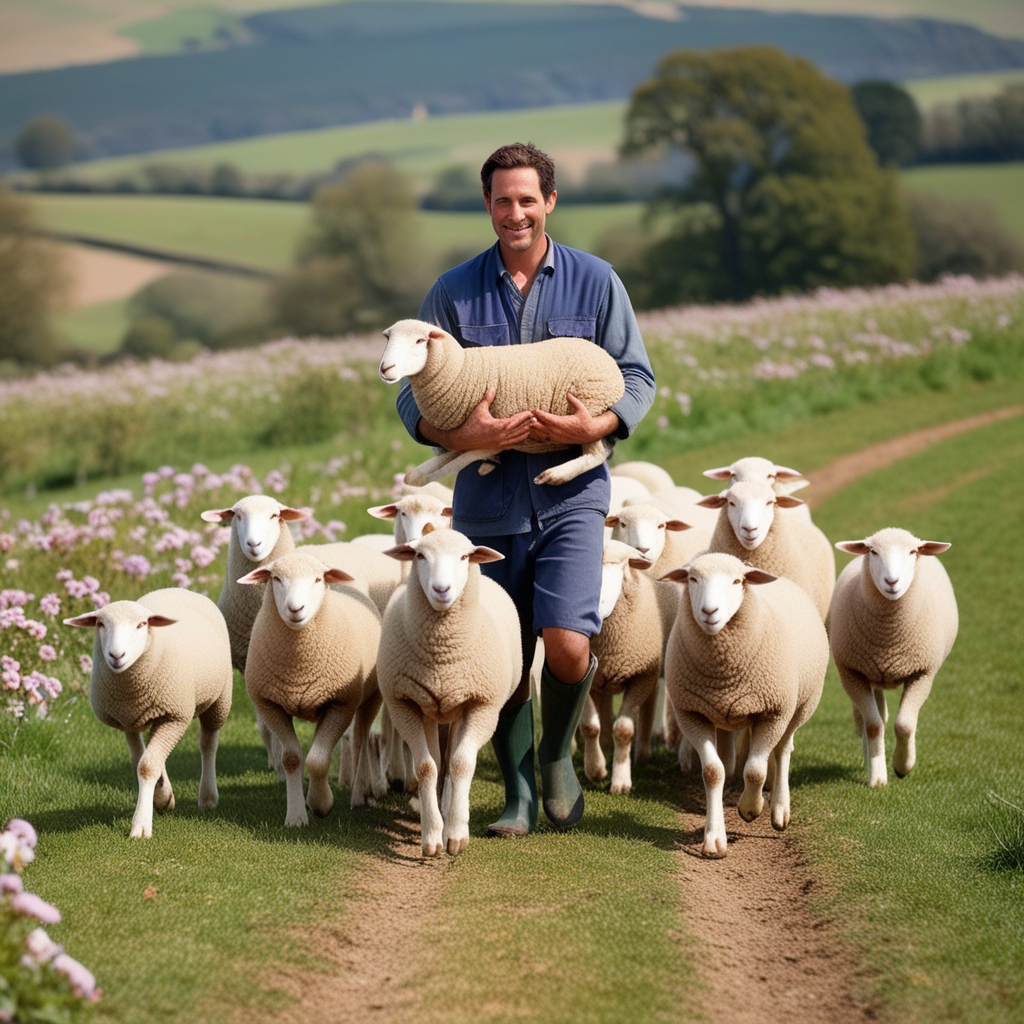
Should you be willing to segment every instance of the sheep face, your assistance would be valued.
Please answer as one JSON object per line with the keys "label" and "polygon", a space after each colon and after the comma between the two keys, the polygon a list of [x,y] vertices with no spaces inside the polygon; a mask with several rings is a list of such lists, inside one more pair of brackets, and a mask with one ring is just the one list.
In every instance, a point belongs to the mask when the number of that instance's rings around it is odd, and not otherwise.
{"label": "sheep face", "polygon": [[148,648],[150,641],[150,629],[172,625],[177,621],[154,613],[148,608],[134,601],[120,601],[111,603],[98,611],[63,620],[64,624],[82,628],[95,628],[98,632],[99,645],[105,662],[113,674],[121,674],[135,664]]}
{"label": "sheep face", "polygon": [[438,340],[444,337],[444,333],[434,326],[418,320],[401,320],[383,332],[387,342],[379,367],[379,377],[386,383],[394,383],[405,377],[414,376],[424,369],[427,361],[430,340]]}
{"label": "sheep face", "polygon": [[602,566],[602,579],[599,603],[599,615],[604,622],[614,610],[622,591],[625,578],[630,567],[644,569],[649,567],[654,563],[635,549],[619,541],[612,539],[605,542]]}
{"label": "sheep face", "polygon": [[667,531],[682,531],[690,528],[689,524],[677,519],[671,519],[653,505],[637,504],[628,506],[617,513],[606,518],[605,525],[612,528],[612,539],[631,546],[652,564],[656,563],[664,550]]}
{"label": "sheep face", "polygon": [[727,480],[729,485],[740,482],[763,482],[774,485],[776,480],[795,479],[802,477],[800,472],[787,467],[776,465],[770,460],[759,457],[746,457],[735,461],[729,466],[712,469],[703,472],[704,477],[717,480]]}
{"label": "sheep face", "polygon": [[899,600],[906,593],[913,581],[918,557],[936,555],[948,550],[951,545],[944,542],[922,541],[907,531],[899,528],[886,528],[860,541],[838,541],[835,546],[845,552],[866,557],[868,570],[875,587],[882,596],[891,601]]}
{"label": "sheep face", "polygon": [[729,521],[737,540],[746,550],[754,550],[765,540],[771,528],[777,507],[795,507],[804,503],[800,500],[786,495],[776,495],[771,485],[763,482],[734,483],[719,495],[709,496],[696,503],[705,508],[726,508]]}
{"label": "sheep face", "polygon": [[425,527],[429,523],[436,529],[449,527],[453,509],[440,500],[429,495],[410,495],[400,499],[394,503],[367,509],[370,515],[383,520],[394,520],[395,543],[402,544],[417,539],[423,535]]}
{"label": "sheep face", "polygon": [[354,578],[342,570],[327,567],[316,557],[300,552],[296,552],[277,559],[268,565],[257,569],[238,579],[237,583],[246,585],[271,583],[276,607],[283,623],[292,630],[301,630],[313,620],[321,608],[329,584],[349,582]]}
{"label": "sheep face", "polygon": [[687,566],[666,574],[661,580],[685,583],[694,620],[705,634],[714,635],[720,632],[736,614],[743,602],[746,584],[772,583],[777,577],[762,570],[747,566],[735,557],[722,553],[700,555]]}
{"label": "sheep face", "polygon": [[476,546],[463,534],[457,531],[429,529],[421,538],[388,550],[385,554],[403,561],[414,561],[417,579],[429,604],[435,611],[444,612],[451,608],[461,596],[467,584],[471,564],[501,560],[505,557],[491,548]]}
{"label": "sheep face", "polygon": [[278,543],[282,522],[310,518],[313,510],[308,508],[296,509],[288,507],[265,495],[252,495],[241,499],[228,509],[203,511],[201,518],[208,522],[231,522],[234,535],[240,550],[249,561],[258,562],[267,557]]}

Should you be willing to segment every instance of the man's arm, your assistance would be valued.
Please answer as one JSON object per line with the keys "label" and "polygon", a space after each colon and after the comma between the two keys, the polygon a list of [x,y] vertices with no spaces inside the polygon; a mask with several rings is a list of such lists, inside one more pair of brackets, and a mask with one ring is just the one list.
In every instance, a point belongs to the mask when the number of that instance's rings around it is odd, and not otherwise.
{"label": "man's arm", "polygon": [[623,397],[611,409],[593,418],[571,393],[567,398],[574,411],[569,416],[557,416],[537,410],[532,411],[538,425],[531,430],[530,439],[572,444],[586,444],[610,435],[623,439],[629,437],[653,403],[655,392],[654,376],[626,290],[617,275],[612,271],[604,308],[599,316],[595,341],[614,358],[623,375],[625,390]]}
{"label": "man's arm", "polygon": [[[436,445],[451,451],[465,451],[479,449],[509,449],[527,440],[535,422],[532,412],[526,411],[505,419],[497,419],[490,415],[490,406],[495,394],[493,388],[481,401],[462,425],[454,430],[444,431],[423,420],[409,384],[406,380],[402,385],[396,404],[400,417],[411,436],[420,443]],[[418,318],[441,328],[455,337],[459,337],[457,317],[446,292],[439,279],[430,290],[421,305]]]}

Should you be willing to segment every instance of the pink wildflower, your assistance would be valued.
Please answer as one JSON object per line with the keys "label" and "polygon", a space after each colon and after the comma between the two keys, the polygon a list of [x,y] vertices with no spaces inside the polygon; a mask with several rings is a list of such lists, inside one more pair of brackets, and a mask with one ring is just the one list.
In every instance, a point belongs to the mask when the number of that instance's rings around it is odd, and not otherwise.
{"label": "pink wildflower", "polygon": [[206,567],[212,563],[216,558],[216,553],[208,547],[197,545],[190,552],[191,558],[196,566],[201,569]]}
{"label": "pink wildflower", "polygon": [[91,595],[93,606],[97,609],[103,608],[110,603],[111,599],[109,593],[102,591]]}
{"label": "pink wildflower", "polygon": [[59,614],[61,609],[61,603],[59,598],[56,594],[51,592],[40,599],[39,604],[42,611],[51,616],[55,616]]}
{"label": "pink wildflower", "polygon": [[45,924],[55,924],[60,922],[61,918],[60,911],[54,906],[33,893],[23,892],[14,895],[11,901],[11,907],[14,912],[35,918]]}
{"label": "pink wildflower", "polygon": [[93,664],[92,657],[87,654],[79,656],[79,665],[82,672],[88,674],[92,672]]}
{"label": "pink wildflower", "polygon": [[18,818],[12,818],[7,823],[4,830],[16,836],[28,845],[30,848],[35,849],[38,839],[36,831],[32,825],[26,820]]}
{"label": "pink wildflower", "polygon": [[63,947],[53,941],[42,928],[36,928],[25,938],[26,947],[31,958],[35,963],[42,964],[47,963],[63,951]]}
{"label": "pink wildflower", "polygon": [[35,620],[26,620],[25,628],[31,637],[41,640],[45,638],[48,631],[46,625]]}
{"label": "pink wildflower", "polygon": [[53,959],[52,964],[55,970],[65,975],[71,984],[76,995],[94,1002],[98,999],[100,994],[96,987],[95,977],[85,966],[65,953],[60,953]]}
{"label": "pink wildflower", "polygon": [[13,873],[0,873],[0,893],[11,894],[21,893],[23,890],[23,884],[20,875]]}
{"label": "pink wildflower", "polygon": [[39,648],[39,657],[42,661],[49,662],[56,660],[57,656],[56,650],[50,645],[44,645]]}
{"label": "pink wildflower", "polygon": [[127,555],[122,563],[121,567],[122,571],[128,575],[139,577],[140,581],[144,580],[151,572],[151,566],[148,560],[144,555]]}

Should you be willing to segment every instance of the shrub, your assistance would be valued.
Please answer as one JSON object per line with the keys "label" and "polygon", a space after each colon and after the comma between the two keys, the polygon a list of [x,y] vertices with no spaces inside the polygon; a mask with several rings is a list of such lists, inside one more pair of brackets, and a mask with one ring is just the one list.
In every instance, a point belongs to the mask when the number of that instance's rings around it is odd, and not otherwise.
{"label": "shrub", "polygon": [[50,115],[40,115],[27,122],[17,136],[14,145],[15,153],[22,166],[31,169],[46,169],[60,167],[71,162],[75,154],[76,146],[73,131],[66,121],[58,117]]}
{"label": "shrub", "polygon": [[157,315],[146,315],[130,324],[122,342],[121,351],[125,354],[145,359],[154,357],[167,358],[176,342],[175,329],[165,317]]}

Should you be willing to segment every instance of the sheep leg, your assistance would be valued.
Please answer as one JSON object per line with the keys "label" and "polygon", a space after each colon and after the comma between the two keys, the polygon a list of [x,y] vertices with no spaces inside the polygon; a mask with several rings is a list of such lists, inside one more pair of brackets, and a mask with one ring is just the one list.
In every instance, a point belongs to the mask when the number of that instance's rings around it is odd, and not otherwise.
{"label": "sheep leg", "polygon": [[292,717],[276,704],[260,703],[259,708],[262,717],[282,746],[282,763],[285,773],[287,802],[286,807],[285,827],[298,827],[308,825],[308,820],[303,791],[303,757],[301,748],[295,732]]}
{"label": "sheep leg", "polygon": [[405,701],[391,705],[392,719],[411,751],[418,781],[421,825],[421,847],[423,856],[439,856],[442,852],[443,821],[437,795],[438,757],[436,723],[426,720],[418,706]]}
{"label": "sheep leg", "polygon": [[333,808],[334,798],[328,779],[331,759],[334,750],[351,721],[352,711],[350,707],[333,703],[328,705],[316,724],[313,739],[306,757],[306,770],[309,778],[306,800],[307,807],[319,818],[326,817]]}
{"label": "sheep leg", "polygon": [[613,733],[612,728],[614,719],[612,694],[594,694],[595,705],[598,711],[600,722],[600,735],[603,740],[602,749],[606,754],[612,752],[613,746]]}
{"label": "sheep leg", "polygon": [[205,725],[200,718],[199,747],[201,758],[201,774],[198,799],[198,805],[200,809],[208,809],[217,807],[219,797],[216,776],[216,754],[218,747],[220,730]]}
{"label": "sheep leg", "polygon": [[640,705],[637,721],[636,745],[635,758],[638,765],[647,764],[650,760],[652,739],[660,707],[658,687],[656,682],[653,688],[646,698]]}
{"label": "sheep leg", "polygon": [[706,816],[704,842],[701,851],[702,857],[721,858],[727,855],[727,839],[724,817],[723,794],[725,776],[724,767],[718,756],[715,744],[715,728],[706,718],[693,712],[677,712],[677,718],[684,737],[697,751],[701,761],[706,797]]}
{"label": "sheep leg", "polygon": [[747,822],[753,821],[762,813],[764,804],[763,791],[767,773],[769,757],[786,730],[786,724],[777,720],[759,721],[751,727],[750,747],[743,773],[744,788],[738,803],[738,809],[741,816]]}
{"label": "sheep leg", "polygon": [[413,486],[421,486],[458,472],[475,461],[486,460],[499,453],[500,449],[485,449],[460,452],[445,452],[423,463],[406,473],[405,482]]}
{"label": "sheep leg", "polygon": [[897,777],[904,777],[913,769],[916,759],[916,730],[920,708],[929,695],[935,674],[927,674],[905,682],[895,723],[895,746],[893,756],[893,767]]}
{"label": "sheep leg", "polygon": [[352,742],[352,726],[342,736],[339,749],[339,762],[337,780],[338,787],[351,790],[354,780],[354,762]]}
{"label": "sheep leg", "polygon": [[774,770],[770,800],[771,825],[776,831],[786,830],[790,821],[789,769],[793,747],[793,733],[796,729],[790,729],[774,749],[771,760]]}
{"label": "sheep leg", "polygon": [[723,763],[727,780],[732,779],[735,773],[737,762],[735,744],[735,734],[729,730],[716,729],[716,750]]}
{"label": "sheep leg", "polygon": [[552,485],[556,486],[569,482],[584,473],[607,461],[612,447],[603,439],[582,446],[582,453],[579,457],[549,468],[534,478],[534,483],[540,485]]}
{"label": "sheep leg", "polygon": [[137,773],[139,761],[144,753],[145,747],[141,733],[131,732],[124,732],[129,749],[133,770]]}
{"label": "sheep leg", "polygon": [[600,736],[601,730],[600,719],[594,698],[595,696],[592,692],[587,698],[581,718],[580,727],[584,740],[584,768],[587,779],[594,783],[599,783],[607,776],[606,763],[605,757],[600,745]]}
{"label": "sheep leg", "polygon": [[443,843],[449,854],[454,856],[465,850],[469,843],[470,788],[480,748],[491,739],[497,727],[500,708],[496,703],[469,708],[451,731],[448,773],[445,789],[449,796],[444,816]]}
{"label": "sheep leg", "polygon": [[173,808],[173,795],[165,769],[166,758],[184,734],[189,722],[172,719],[163,719],[154,724],[149,735],[149,741],[137,764],[137,775],[139,783],[138,799],[130,830],[130,838],[150,838],[152,834],[152,824],[155,795],[162,782],[166,793],[164,806],[169,810]]}
{"label": "sheep leg", "polygon": [[282,751],[280,743],[257,711],[256,716],[257,728],[267,753],[268,763],[268,768],[273,769],[280,779],[284,780],[284,771],[281,763]]}
{"label": "sheep leg", "polygon": [[861,673],[841,665],[837,665],[843,687],[862,719],[864,749],[870,788],[887,785],[887,776],[884,747],[884,733],[885,721],[879,711],[879,707],[870,682]]}
{"label": "sheep leg", "polygon": [[379,749],[376,757],[370,752],[369,737],[370,729],[380,707],[381,699],[379,691],[374,689],[370,696],[366,698],[356,711],[352,737],[354,777],[351,798],[351,807],[376,806],[376,801],[382,797],[387,789],[386,781],[382,776]]}

